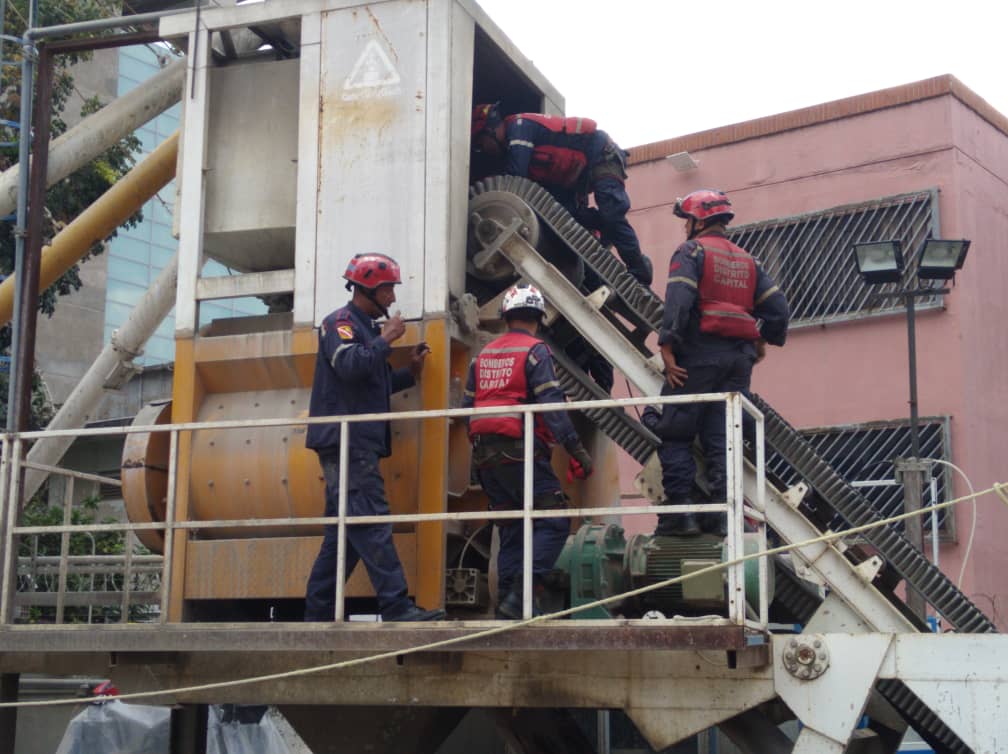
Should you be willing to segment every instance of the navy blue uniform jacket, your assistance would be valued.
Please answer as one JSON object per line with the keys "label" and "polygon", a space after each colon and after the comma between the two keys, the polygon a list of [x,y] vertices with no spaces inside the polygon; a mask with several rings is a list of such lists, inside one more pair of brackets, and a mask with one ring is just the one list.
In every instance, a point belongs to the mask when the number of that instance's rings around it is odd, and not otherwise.
{"label": "navy blue uniform jacket", "polygon": [[[658,344],[670,344],[676,358],[685,364],[702,363],[706,354],[739,349],[749,352],[755,357],[755,347],[750,341],[738,340],[699,332],[698,286],[704,269],[703,234],[695,240],[687,241],[678,247],[672,258],[666,292],[664,316]],[[757,261],[756,266],[757,279],[753,315],[757,319],[761,336],[769,344],[782,346],[786,339],[789,317],[788,301],[776,284]]]}
{"label": "navy blue uniform jacket", "polygon": [[[392,370],[387,360],[392,348],[380,335],[380,329],[373,320],[351,302],[325,317],[319,328],[319,344],[309,410],[310,417],[319,416],[382,413],[390,411],[390,395],[414,385],[415,381],[409,368]],[[390,455],[390,430],[388,421],[369,421],[349,424],[350,448],[377,453],[380,458]],[[306,446],[323,454],[339,452],[340,424],[315,424],[308,427]]]}

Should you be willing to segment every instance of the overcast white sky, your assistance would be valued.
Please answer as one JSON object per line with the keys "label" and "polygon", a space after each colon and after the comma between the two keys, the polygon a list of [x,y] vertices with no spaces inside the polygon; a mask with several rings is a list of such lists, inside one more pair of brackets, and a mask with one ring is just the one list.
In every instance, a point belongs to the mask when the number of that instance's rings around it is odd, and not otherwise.
{"label": "overcast white sky", "polygon": [[803,0],[476,0],[566,99],[566,113],[593,118],[623,146],[630,147],[949,73],[1008,116],[1008,3],[1003,0],[872,0]]}

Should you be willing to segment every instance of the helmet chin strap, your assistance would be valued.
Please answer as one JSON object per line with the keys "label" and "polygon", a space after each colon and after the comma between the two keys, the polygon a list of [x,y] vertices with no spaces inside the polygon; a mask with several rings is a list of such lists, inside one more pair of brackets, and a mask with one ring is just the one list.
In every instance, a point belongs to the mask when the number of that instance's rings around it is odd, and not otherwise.
{"label": "helmet chin strap", "polygon": [[387,308],[378,302],[376,295],[377,288],[373,289],[364,288],[362,285],[360,287],[363,293],[366,298],[371,301],[385,318],[389,318],[389,313]]}

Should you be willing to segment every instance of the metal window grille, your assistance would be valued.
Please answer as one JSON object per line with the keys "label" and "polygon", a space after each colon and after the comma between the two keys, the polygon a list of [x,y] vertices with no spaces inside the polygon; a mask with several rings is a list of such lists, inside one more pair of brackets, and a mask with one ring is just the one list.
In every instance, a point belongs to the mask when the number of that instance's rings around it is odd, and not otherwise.
{"label": "metal window grille", "polygon": [[[849,482],[885,481],[894,479],[893,460],[898,457],[911,457],[911,441],[909,423],[905,420],[809,429],[800,432],[830,464]],[[950,455],[949,417],[931,417],[920,419],[920,443],[921,457],[948,460]],[[903,513],[903,485],[879,485],[859,486],[859,492],[871,502],[882,518]],[[790,485],[801,481],[783,459],[768,449],[766,467]],[[937,483],[936,502],[943,502],[948,498],[951,487],[947,466],[934,464],[931,472]],[[940,540],[954,540],[954,517],[943,510],[938,512]],[[839,531],[849,527],[838,518],[830,523],[832,529]],[[922,504],[930,504],[930,490],[926,484]],[[930,520],[925,517],[922,521],[926,537],[930,532]],[[902,529],[902,524],[894,524],[897,528]]]}
{"label": "metal window grille", "polygon": [[[937,189],[909,193],[787,218],[782,218],[739,226],[728,231],[731,240],[754,255],[787,294],[792,311],[791,328],[855,319],[865,315],[903,311],[899,299],[887,299],[877,307],[868,300],[873,292],[889,292],[902,287],[916,287],[913,277],[917,264],[907,264],[902,282],[869,288],[858,276],[851,245],[859,242],[900,239],[903,243],[905,258],[909,260],[922,246],[925,238],[939,236]],[[918,308],[934,308],[942,305],[938,295],[918,299]]]}

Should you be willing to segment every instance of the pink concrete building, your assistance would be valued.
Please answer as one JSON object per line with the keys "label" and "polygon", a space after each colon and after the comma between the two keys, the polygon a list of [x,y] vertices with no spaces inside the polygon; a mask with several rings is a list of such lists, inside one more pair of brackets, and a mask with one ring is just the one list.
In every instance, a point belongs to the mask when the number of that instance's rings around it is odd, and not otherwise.
{"label": "pink concrete building", "polygon": [[[786,291],[796,311],[786,348],[772,350],[756,370],[753,387],[795,426],[807,431],[822,453],[854,480],[891,479],[893,455],[909,455],[907,327],[902,305],[871,306],[867,301],[869,290],[855,273],[851,242],[902,238],[905,254],[914,257],[925,236],[972,239],[969,255],[950,295],[920,302],[917,320],[919,405],[924,431],[923,454],[945,458],[963,468],[977,490],[1008,480],[1008,298],[1003,294],[1008,280],[1008,119],[950,75],[633,148],[629,187],[634,205],[631,220],[656,265],[655,289],[663,292],[670,255],[684,239],[683,223],[671,213],[676,198],[700,187],[727,191],[736,210],[736,240],[759,257]],[[962,590],[1003,629],[1008,628],[1008,509],[990,494],[977,503],[973,545],[963,572]],[[973,508],[960,504],[942,525],[940,556],[942,570],[957,581],[973,528]],[[968,493],[967,486],[957,474],[934,467],[942,500]],[[887,511],[902,504],[900,488],[875,486],[863,490]],[[687,151],[698,166],[681,171],[667,156]]]}

